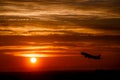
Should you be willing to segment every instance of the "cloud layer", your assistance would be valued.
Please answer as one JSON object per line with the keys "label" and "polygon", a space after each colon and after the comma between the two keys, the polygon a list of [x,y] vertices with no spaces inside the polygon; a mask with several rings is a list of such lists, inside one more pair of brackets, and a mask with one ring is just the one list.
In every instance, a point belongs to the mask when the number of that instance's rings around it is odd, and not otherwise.
{"label": "cloud layer", "polygon": [[52,1],[46,0],[1,0],[0,3],[0,8],[1,6],[0,13],[0,35],[46,35],[52,35],[50,34],[61,35],[86,35],[120,35],[119,30],[120,32],[120,18],[119,5],[120,1],[118,0],[50,0]]}

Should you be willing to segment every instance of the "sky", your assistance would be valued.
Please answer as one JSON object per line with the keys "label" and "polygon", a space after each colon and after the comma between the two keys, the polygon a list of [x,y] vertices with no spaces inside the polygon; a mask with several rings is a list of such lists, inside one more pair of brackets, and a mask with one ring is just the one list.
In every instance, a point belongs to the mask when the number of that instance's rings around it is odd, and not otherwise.
{"label": "sky", "polygon": [[[120,42],[119,44],[120,38],[120,5],[119,7],[120,1],[118,0],[0,0],[0,72],[3,71],[41,71],[46,70],[44,71],[55,70],[82,70],[111,69],[115,69],[120,70],[120,63],[119,65],[120,57]],[[94,55],[98,55],[101,54],[101,60],[96,60],[88,59],[79,54],[83,51],[90,53]],[[37,56],[38,61],[34,65],[29,62],[29,58]]]}

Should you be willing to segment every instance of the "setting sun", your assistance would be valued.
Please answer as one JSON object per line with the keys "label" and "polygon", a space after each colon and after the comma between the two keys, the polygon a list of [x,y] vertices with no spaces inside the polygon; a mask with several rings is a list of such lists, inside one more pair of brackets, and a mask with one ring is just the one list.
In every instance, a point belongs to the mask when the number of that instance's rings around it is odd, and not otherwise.
{"label": "setting sun", "polygon": [[37,59],[33,57],[33,58],[30,59],[31,63],[36,63]]}

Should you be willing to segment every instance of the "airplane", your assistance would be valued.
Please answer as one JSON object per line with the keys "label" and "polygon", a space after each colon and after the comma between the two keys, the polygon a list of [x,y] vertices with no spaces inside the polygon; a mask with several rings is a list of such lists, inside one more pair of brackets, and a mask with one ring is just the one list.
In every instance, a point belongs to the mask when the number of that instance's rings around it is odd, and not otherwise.
{"label": "airplane", "polygon": [[93,59],[100,60],[101,59],[101,55],[96,56],[94,55],[89,54],[85,52],[81,52],[81,55],[85,56],[84,57]]}

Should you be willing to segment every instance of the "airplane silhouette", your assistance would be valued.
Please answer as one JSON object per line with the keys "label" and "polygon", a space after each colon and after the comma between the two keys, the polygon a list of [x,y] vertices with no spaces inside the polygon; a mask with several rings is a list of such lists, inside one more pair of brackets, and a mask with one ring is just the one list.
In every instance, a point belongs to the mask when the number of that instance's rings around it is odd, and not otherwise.
{"label": "airplane silhouette", "polygon": [[89,54],[85,52],[81,52],[81,55],[86,56],[84,57],[89,58],[99,60],[101,59],[101,55],[96,56]]}

